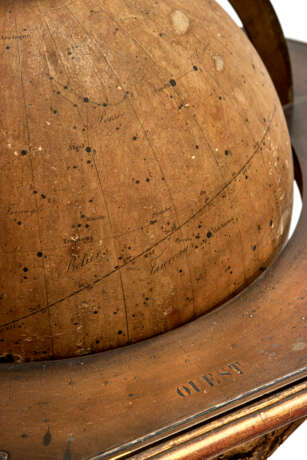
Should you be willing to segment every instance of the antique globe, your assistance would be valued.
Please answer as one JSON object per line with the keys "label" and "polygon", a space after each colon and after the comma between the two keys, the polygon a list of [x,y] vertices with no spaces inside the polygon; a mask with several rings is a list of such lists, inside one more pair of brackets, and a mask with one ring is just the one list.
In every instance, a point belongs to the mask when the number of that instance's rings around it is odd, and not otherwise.
{"label": "antique globe", "polygon": [[159,334],[189,322],[219,305],[242,290],[265,269],[286,242],[292,207],[293,170],[290,141],[280,101],[264,64],[245,35],[216,3],[210,0],[109,1],[95,2],[80,0],[8,1],[0,2],[0,14],[4,32],[1,38],[0,117],[1,141],[0,314],[0,356],[2,362],[38,361],[85,355],[127,345]]}

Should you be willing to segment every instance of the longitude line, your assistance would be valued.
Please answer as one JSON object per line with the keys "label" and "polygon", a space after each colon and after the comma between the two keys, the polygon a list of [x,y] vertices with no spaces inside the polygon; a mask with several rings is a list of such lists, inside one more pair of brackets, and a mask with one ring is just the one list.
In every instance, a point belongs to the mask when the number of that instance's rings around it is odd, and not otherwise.
{"label": "longitude line", "polygon": [[[140,125],[144,135],[153,154],[153,156],[157,164],[160,171],[161,176],[165,178],[165,182],[170,200],[175,213],[177,223],[180,227],[180,223],[176,206],[165,174],[163,170],[160,162],[157,156],[154,148],[145,129],[143,124],[138,115],[135,108],[130,100],[127,100],[137,120]],[[190,264],[188,254],[186,254],[186,261],[189,273],[190,283],[192,293],[193,301],[193,315],[195,315],[195,302],[194,289],[192,279],[192,273]],[[154,63],[156,65],[151,56],[137,40],[133,40],[150,58]],[[103,57],[106,62],[118,80],[121,85],[119,78],[114,70],[103,54]],[[124,30],[114,19],[109,13],[106,13],[115,24],[120,28]],[[125,35],[131,38],[129,34],[124,31]],[[102,7],[102,11],[106,11],[103,9]]]}
{"label": "longitude line", "polygon": [[[221,90],[224,94],[224,90],[219,83],[217,79],[214,79],[214,78],[208,70],[207,73],[210,77],[217,85]],[[276,209],[278,213],[280,218],[281,218],[281,211],[280,206],[274,208]],[[195,38],[201,43],[203,43],[203,41],[194,33]],[[264,157],[264,156],[262,152],[261,151],[262,161],[262,162],[265,168]],[[254,138],[253,134],[250,129],[248,124],[247,129],[249,132],[253,137]],[[233,100],[234,100],[233,96],[228,94],[227,93],[227,97],[228,97]],[[224,48],[227,50],[228,54],[229,52],[229,51],[227,47]],[[274,109],[276,112],[276,105]],[[242,242],[242,236],[241,238],[241,244]],[[219,41],[218,39],[217,41]]]}
{"label": "longitude line", "polygon": [[[95,153],[91,152],[92,161],[94,165],[98,181],[107,215],[109,224],[111,230],[113,246],[114,255],[116,259],[115,263],[117,266],[118,259],[113,231],[111,216],[107,202],[105,194],[100,175],[98,169],[94,154]],[[123,306],[124,306],[125,314],[127,337],[128,342],[130,341],[130,337],[128,317],[126,298],[123,280],[121,271],[119,271],[119,276],[122,294]],[[65,5],[65,9],[67,9],[73,18],[85,32],[89,36],[88,32],[75,16],[69,8]],[[87,135],[88,145],[90,145],[89,139],[88,128],[89,128],[88,123],[88,105],[87,108],[86,114],[87,118]]]}
{"label": "longitude line", "polygon": [[[96,284],[101,282],[110,276],[114,273],[130,264],[146,254],[163,242],[172,236],[184,226],[188,224],[192,220],[198,216],[224,192],[240,175],[251,162],[260,149],[262,143],[263,143],[270,128],[274,114],[272,114],[272,118],[270,122],[267,126],[262,137],[256,146],[253,152],[246,162],[241,167],[233,177],[208,201],[184,222],[178,227],[161,239],[157,241],[151,246],[135,256],[118,268],[113,270],[102,277],[96,280],[92,284]],[[91,284],[89,284],[54,302],[36,311],[24,316],[21,318],[0,325],[0,329],[7,327],[17,322],[32,316],[47,309],[55,306],[87,289]]]}
{"label": "longitude line", "polygon": [[[33,186],[35,181],[34,175],[33,162],[32,148],[31,143],[30,130],[28,120],[28,113],[25,94],[25,90],[21,62],[21,57],[20,48],[18,40],[17,41],[18,60],[20,68],[20,74],[22,94],[24,106],[25,125],[27,136],[27,140],[30,157],[29,157],[31,169],[32,179]],[[46,276],[46,272],[44,258],[44,250],[42,250],[43,254],[42,261],[43,270],[44,288],[47,306],[49,304],[48,295]],[[39,212],[39,208],[37,198],[35,195],[35,202],[37,214],[37,224],[40,247],[42,249],[41,231],[40,226]],[[54,354],[54,344],[52,330],[50,312],[48,308],[48,314],[49,330],[51,347],[52,355]],[[17,19],[15,14],[15,25],[16,35],[18,35],[17,24]]]}

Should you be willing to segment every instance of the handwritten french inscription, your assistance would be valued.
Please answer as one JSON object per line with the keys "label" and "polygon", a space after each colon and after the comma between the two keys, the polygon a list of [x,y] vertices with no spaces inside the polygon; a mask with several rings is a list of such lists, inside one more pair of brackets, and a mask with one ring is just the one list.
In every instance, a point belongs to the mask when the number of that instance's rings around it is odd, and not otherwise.
{"label": "handwritten french inscription", "polygon": [[103,110],[99,119],[99,123],[110,123],[114,121],[119,119],[120,118],[125,114],[121,113],[116,113],[111,115],[105,110]]}
{"label": "handwritten french inscription", "polygon": [[22,40],[30,37],[30,34],[14,35],[3,35],[2,33],[1,38],[1,40]]}
{"label": "handwritten french inscription", "polygon": [[176,392],[180,397],[185,398],[190,396],[194,393],[203,393],[215,387],[233,379],[234,376],[240,376],[244,374],[241,366],[239,362],[230,363],[217,370],[212,371],[202,375],[184,384],[177,386]]}
{"label": "handwritten french inscription", "polygon": [[[194,243],[191,238],[178,238],[174,241],[179,244],[183,244],[184,246],[172,255],[164,260],[163,261],[157,258],[151,262],[151,274],[153,275],[159,272],[163,271],[169,266],[173,264],[184,255],[196,250],[204,249],[206,245],[209,237],[210,238],[226,227],[235,220],[233,216],[232,218],[223,223],[216,227],[210,229],[208,233],[207,238],[203,239],[200,238],[200,234],[196,236],[197,243]],[[176,230],[176,225],[175,225],[172,231]]]}
{"label": "handwritten french inscription", "polygon": [[73,272],[77,271],[90,264],[97,263],[104,260],[108,262],[109,262],[110,253],[111,252],[107,249],[103,250],[98,250],[95,252],[88,253],[84,253],[80,255],[74,254],[72,255],[68,265],[67,268],[67,272]]}
{"label": "handwritten french inscription", "polygon": [[154,274],[161,271],[165,270],[168,265],[172,265],[177,260],[183,256],[183,254],[184,254],[188,253],[189,249],[189,246],[185,246],[185,247],[181,249],[176,253],[170,257],[164,262],[156,265],[152,265],[151,268],[151,274]]}
{"label": "handwritten french inscription", "polygon": [[71,144],[68,146],[68,150],[70,151],[74,151],[78,152],[84,150],[85,148],[85,144],[81,143],[83,144]]}

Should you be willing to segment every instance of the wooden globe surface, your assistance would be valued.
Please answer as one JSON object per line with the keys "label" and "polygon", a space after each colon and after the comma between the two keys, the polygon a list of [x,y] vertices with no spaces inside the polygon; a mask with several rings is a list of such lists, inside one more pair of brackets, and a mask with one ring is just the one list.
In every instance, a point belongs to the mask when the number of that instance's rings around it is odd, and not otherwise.
{"label": "wooden globe surface", "polygon": [[0,5],[1,34],[0,119],[1,168],[0,195],[0,356],[2,361],[26,361],[69,357],[105,350],[141,340],[183,324],[210,310],[244,287],[262,271],[285,242],[291,216],[293,175],[290,143],[282,109],[272,83],[260,59],[244,34],[213,0],[152,0],[1,0]]}

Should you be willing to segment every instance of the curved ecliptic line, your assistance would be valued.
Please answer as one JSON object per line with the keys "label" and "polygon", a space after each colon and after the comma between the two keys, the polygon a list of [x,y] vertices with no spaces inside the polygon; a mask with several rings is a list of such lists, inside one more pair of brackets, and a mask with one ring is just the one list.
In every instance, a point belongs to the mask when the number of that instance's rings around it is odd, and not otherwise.
{"label": "curved ecliptic line", "polygon": [[276,110],[276,106],[275,106],[269,122],[260,141],[257,144],[252,154],[249,158],[234,176],[206,203],[191,216],[174,230],[151,246],[135,256],[125,263],[109,272],[100,278],[95,280],[91,283],[54,302],[24,316],[18,319],[13,320],[7,323],[0,325],[1,330],[2,329],[23,320],[56,306],[66,300],[76,295],[92,286],[101,282],[115,273],[124,268],[129,264],[135,261],[171,237],[171,236],[198,216],[211,204],[231,185],[250,163],[258,152],[266,137],[272,123]]}

